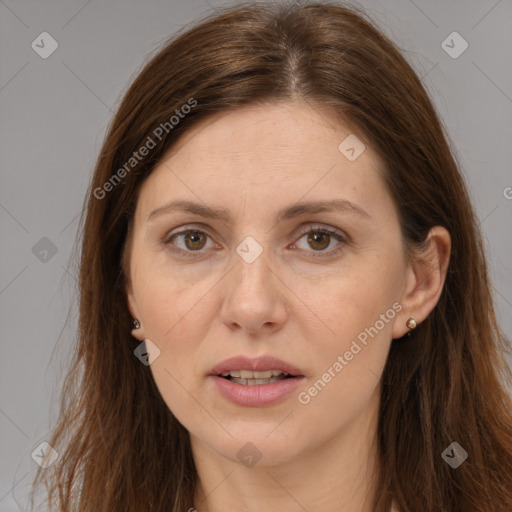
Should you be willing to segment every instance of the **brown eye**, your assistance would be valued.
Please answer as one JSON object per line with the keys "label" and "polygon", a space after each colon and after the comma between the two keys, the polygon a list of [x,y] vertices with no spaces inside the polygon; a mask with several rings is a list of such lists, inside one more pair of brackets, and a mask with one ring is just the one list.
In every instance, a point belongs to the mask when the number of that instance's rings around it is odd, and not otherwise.
{"label": "brown eye", "polygon": [[[200,230],[188,229],[173,234],[162,242],[174,251],[180,252],[184,255],[189,256],[195,253],[201,254],[207,251],[206,250],[202,250],[206,245],[210,237],[204,232]],[[181,240],[178,244],[177,242]]]}
{"label": "brown eye", "polygon": [[[313,257],[327,257],[334,256],[341,252],[349,242],[342,233],[330,228],[319,226],[310,227],[304,229],[295,243],[293,249],[297,248]],[[306,242],[301,242],[303,238]]]}
{"label": "brown eye", "polygon": [[197,231],[189,231],[184,234],[184,239],[186,247],[191,250],[195,250],[202,249],[206,243],[206,237],[204,233]]}
{"label": "brown eye", "polygon": [[[293,245],[293,249],[297,248],[313,257],[327,257],[337,255],[349,243],[341,233],[336,230],[320,227],[309,228],[303,231],[298,240]],[[210,252],[206,249],[214,249],[215,245],[208,247],[208,240],[212,238],[204,231],[197,229],[185,229],[181,231],[170,235],[162,242],[171,250],[181,256],[200,256]],[[301,247],[299,242],[306,237],[306,247]],[[336,245],[331,246],[334,241]]]}
{"label": "brown eye", "polygon": [[318,250],[323,250],[328,247],[330,242],[331,234],[324,232],[311,232],[308,237],[308,242],[313,249]]}

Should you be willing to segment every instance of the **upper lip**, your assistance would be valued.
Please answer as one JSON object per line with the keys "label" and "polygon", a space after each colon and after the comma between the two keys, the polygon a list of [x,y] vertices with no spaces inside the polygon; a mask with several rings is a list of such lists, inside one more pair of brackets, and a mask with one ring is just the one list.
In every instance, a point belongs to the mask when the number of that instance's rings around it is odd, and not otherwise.
{"label": "upper lip", "polygon": [[272,356],[262,356],[255,358],[251,358],[243,356],[237,356],[225,360],[213,367],[210,374],[216,376],[220,375],[224,372],[231,370],[248,370],[255,371],[278,370],[293,376],[303,376],[301,370],[290,364]]}

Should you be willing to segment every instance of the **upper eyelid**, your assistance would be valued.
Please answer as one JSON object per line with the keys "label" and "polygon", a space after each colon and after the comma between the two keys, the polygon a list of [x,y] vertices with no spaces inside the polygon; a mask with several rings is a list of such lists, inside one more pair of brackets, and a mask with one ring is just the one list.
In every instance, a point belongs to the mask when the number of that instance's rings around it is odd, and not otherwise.
{"label": "upper eyelid", "polygon": [[[347,239],[348,235],[344,231],[332,226],[320,223],[310,222],[302,224],[294,230],[294,236],[302,235],[310,231],[319,231],[324,230],[334,232]],[[191,224],[176,228],[178,231],[171,230],[164,235],[164,239],[166,240],[176,235],[182,234],[188,231],[195,231],[202,232],[212,237],[207,226]]]}

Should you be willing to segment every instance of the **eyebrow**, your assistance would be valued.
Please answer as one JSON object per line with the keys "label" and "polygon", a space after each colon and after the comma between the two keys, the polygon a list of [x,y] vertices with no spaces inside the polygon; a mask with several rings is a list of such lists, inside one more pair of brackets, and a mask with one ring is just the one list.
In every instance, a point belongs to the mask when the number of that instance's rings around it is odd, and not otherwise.
{"label": "eyebrow", "polygon": [[[276,213],[276,222],[290,219],[301,215],[340,211],[355,214],[366,219],[371,219],[371,216],[363,209],[350,201],[342,199],[336,199],[325,201],[313,201],[298,203],[282,209]],[[231,221],[231,216],[228,210],[220,207],[213,207],[187,200],[176,200],[159,207],[152,211],[148,216],[147,220],[148,222],[153,219],[164,214],[179,210],[206,218],[222,220],[227,223]]]}

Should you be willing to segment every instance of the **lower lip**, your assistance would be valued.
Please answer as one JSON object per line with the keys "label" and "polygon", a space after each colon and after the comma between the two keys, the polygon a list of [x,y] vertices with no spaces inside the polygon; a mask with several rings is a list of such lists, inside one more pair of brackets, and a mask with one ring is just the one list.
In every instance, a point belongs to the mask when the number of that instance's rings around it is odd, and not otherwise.
{"label": "lower lip", "polygon": [[262,384],[249,386],[235,383],[229,380],[219,376],[212,376],[221,395],[228,400],[238,405],[246,407],[261,407],[274,404],[282,400],[291,394],[297,388],[304,377],[296,377],[284,379],[270,384]]}

